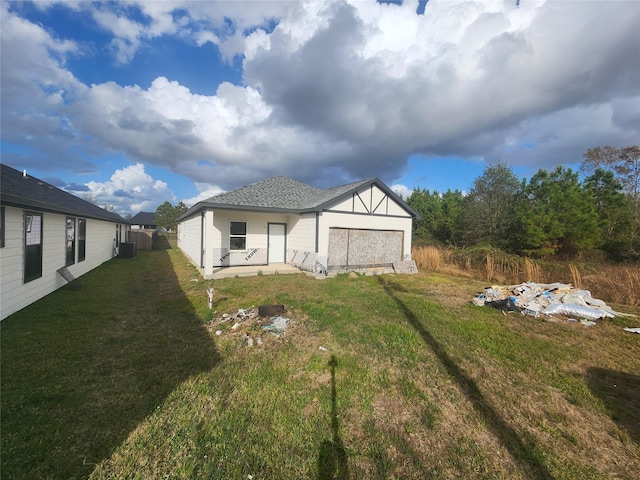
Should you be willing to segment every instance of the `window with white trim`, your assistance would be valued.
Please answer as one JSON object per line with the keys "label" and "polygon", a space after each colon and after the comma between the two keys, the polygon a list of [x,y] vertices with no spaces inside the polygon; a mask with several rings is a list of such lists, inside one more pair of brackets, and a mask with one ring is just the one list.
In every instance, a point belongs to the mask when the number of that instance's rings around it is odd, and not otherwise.
{"label": "window with white trim", "polygon": [[43,243],[43,214],[39,212],[24,211],[24,273],[23,282],[26,283],[38,278],[42,277]]}
{"label": "window with white trim", "polygon": [[66,217],[66,266],[73,265],[75,262],[75,256],[76,234],[76,221],[75,217]]}
{"label": "window with white trim", "polygon": [[86,257],[86,219],[82,218],[78,218],[78,229],[77,233],[78,249],[78,262],[84,261]]}
{"label": "window with white trim", "polygon": [[230,240],[229,242],[230,246],[230,250],[234,251],[241,251],[246,250],[247,224],[244,222],[230,221]]}

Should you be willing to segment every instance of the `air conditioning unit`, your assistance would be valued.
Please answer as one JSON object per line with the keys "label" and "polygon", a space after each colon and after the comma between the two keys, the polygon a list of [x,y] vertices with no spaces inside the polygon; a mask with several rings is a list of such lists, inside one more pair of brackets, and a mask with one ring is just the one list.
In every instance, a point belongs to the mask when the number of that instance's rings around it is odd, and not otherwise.
{"label": "air conditioning unit", "polygon": [[136,242],[122,242],[119,246],[119,257],[124,258],[136,258]]}

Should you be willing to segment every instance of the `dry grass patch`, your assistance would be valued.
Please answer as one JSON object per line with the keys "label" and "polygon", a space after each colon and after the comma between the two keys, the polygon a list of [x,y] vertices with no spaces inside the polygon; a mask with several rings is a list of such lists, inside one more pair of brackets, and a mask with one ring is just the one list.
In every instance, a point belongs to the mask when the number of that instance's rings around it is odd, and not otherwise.
{"label": "dry grass patch", "polygon": [[419,270],[474,278],[497,284],[516,284],[529,281],[543,283],[563,282],[571,284],[576,287],[590,290],[595,298],[600,298],[610,303],[635,306],[640,306],[640,270],[639,265],[615,264],[602,261],[596,262],[579,261],[565,262],[554,260],[544,261],[510,255],[488,247],[468,250],[456,250],[452,248],[426,246],[413,249],[412,256],[416,261]]}

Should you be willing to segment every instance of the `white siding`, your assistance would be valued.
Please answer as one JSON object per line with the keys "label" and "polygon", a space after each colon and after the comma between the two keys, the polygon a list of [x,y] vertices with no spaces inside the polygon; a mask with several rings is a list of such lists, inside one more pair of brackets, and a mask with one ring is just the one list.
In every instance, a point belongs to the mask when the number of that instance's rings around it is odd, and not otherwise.
{"label": "white siding", "polygon": [[287,248],[289,249],[307,252],[315,252],[316,222],[316,213],[309,213],[299,216],[289,216],[289,222],[288,241]]}
{"label": "white siding", "polygon": [[177,236],[178,246],[183,252],[197,268],[200,268],[201,258],[202,224],[201,214],[199,213],[182,221],[178,226],[178,232]]}
{"label": "white siding", "polygon": [[304,214],[299,217],[295,216],[290,216],[290,224],[289,241],[287,245],[287,262],[300,269],[316,273],[326,272],[326,258],[320,258],[316,251],[316,212]]}
{"label": "white siding", "polygon": [[216,215],[214,211],[210,210],[206,210],[204,214],[204,237],[203,241],[204,249],[203,259],[204,271],[205,276],[209,275],[212,273],[214,262],[214,253],[213,249],[208,247],[210,245],[219,245],[221,241],[220,231],[215,226]]}
{"label": "white siding", "polygon": [[[5,211],[6,240],[5,247],[0,249],[1,277],[0,291],[1,303],[0,319],[4,318],[63,286],[67,283],[56,271],[65,265],[66,215],[43,213],[43,252],[42,277],[23,284],[24,254],[23,221],[23,209],[6,206]],[[87,219],[86,230],[86,256],[84,261],[68,266],[69,271],[77,278],[113,257],[114,242],[117,224],[97,220]],[[76,252],[78,247],[78,242],[76,238]]]}
{"label": "white siding", "polygon": [[[205,278],[213,273],[214,268],[223,266],[246,265],[263,265],[268,263],[268,223],[274,223],[287,224],[287,243],[290,226],[290,216],[282,214],[275,214],[228,210],[207,210],[205,214],[204,227],[204,269],[200,269]],[[200,251],[202,239],[201,212],[183,221],[178,225],[178,246],[195,266],[200,267]],[[242,251],[230,251],[229,227],[231,221],[247,222],[247,232],[246,249]]]}
{"label": "white siding", "polygon": [[[215,212],[213,223],[213,234],[208,237],[206,243],[206,249],[211,252],[211,262],[207,267],[211,266],[211,273],[214,267],[245,265],[264,265],[268,263],[268,223],[274,223],[287,224],[287,235],[289,230],[288,221],[288,215],[226,210],[219,210]],[[241,251],[230,251],[229,227],[231,222],[247,222],[246,249]],[[208,267],[205,271],[205,276],[209,274]]]}

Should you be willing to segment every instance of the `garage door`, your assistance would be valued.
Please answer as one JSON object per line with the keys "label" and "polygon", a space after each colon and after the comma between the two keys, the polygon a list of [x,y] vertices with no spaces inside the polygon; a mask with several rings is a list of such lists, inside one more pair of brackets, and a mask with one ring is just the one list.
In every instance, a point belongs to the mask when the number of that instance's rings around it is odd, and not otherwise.
{"label": "garage door", "polygon": [[364,268],[386,266],[391,267],[393,263],[402,260],[403,246],[403,231],[374,230],[330,228],[329,237],[328,262],[328,269],[335,269]]}

